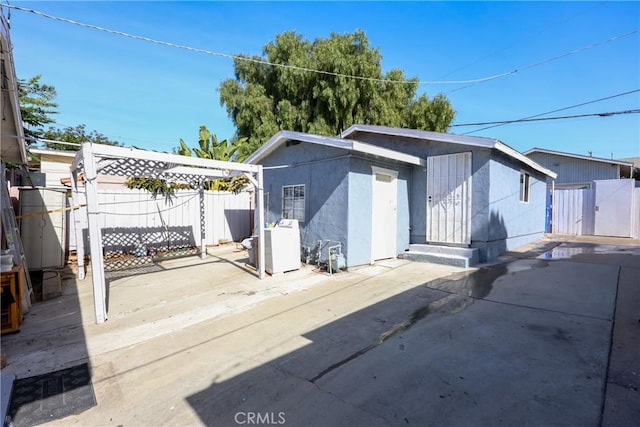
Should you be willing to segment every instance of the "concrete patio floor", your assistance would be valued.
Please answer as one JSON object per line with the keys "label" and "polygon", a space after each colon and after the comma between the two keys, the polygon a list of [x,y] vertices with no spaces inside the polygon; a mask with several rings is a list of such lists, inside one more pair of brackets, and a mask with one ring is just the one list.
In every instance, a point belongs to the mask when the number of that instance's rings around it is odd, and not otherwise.
{"label": "concrete patio floor", "polygon": [[306,268],[260,281],[245,264],[246,252],[235,252],[235,244],[215,248],[205,260],[194,258],[165,261],[155,272],[113,279],[109,282],[109,320],[103,325],[94,324],[90,279],[68,282],[62,297],[34,305],[17,335],[2,336],[2,351],[10,357],[5,370],[21,378],[89,362],[98,405],[79,414],[52,422],[48,425],[200,425],[229,426],[247,424],[260,417],[261,423],[307,426],[364,425],[624,425],[640,416],[639,369],[640,246],[620,245],[629,241],[574,241],[556,236],[503,257],[499,263],[477,270],[391,260],[328,276]]}

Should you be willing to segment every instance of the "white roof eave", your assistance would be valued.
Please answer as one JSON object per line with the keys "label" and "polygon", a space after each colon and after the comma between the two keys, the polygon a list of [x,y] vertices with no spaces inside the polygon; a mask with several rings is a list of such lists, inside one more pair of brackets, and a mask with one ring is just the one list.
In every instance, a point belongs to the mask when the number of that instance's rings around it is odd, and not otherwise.
{"label": "white roof eave", "polygon": [[369,144],[354,140],[289,131],[280,131],[271,138],[259,149],[245,160],[246,163],[257,164],[263,159],[280,146],[288,141],[292,140],[315,144],[357,152],[381,157],[414,165],[425,166],[427,161],[419,157],[389,149]]}
{"label": "white roof eave", "polygon": [[493,148],[513,158],[554,179],[558,176],[556,173],[546,168],[514,149],[496,139],[481,137],[472,137],[468,136],[418,130],[368,125],[362,125],[356,124],[341,133],[340,136],[344,138],[357,132],[363,132],[403,137],[446,143],[460,144],[488,148]]}
{"label": "white roof eave", "polygon": [[494,148],[516,159],[538,171],[543,173],[553,179],[557,179],[557,174],[549,169],[546,168],[514,149],[505,144],[500,141],[497,141]]}
{"label": "white roof eave", "polygon": [[15,126],[15,135],[1,135],[3,145],[10,144],[10,147],[2,147],[3,155],[3,160],[24,164],[28,164],[28,158],[18,97],[18,88],[9,30],[9,26],[3,15],[0,12],[0,38],[2,58],[5,62],[5,67],[8,86],[9,107],[11,111],[11,118]]}

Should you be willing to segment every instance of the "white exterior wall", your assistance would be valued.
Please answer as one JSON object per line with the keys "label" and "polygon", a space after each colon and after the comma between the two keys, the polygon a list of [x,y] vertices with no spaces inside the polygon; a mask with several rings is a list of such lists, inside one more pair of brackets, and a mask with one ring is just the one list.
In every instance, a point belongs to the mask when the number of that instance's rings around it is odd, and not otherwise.
{"label": "white exterior wall", "polygon": [[69,189],[59,181],[63,178],[68,179],[70,175],[70,167],[73,157],[68,158],[68,162],[64,163],[59,160],[50,161],[43,156],[40,165],[40,171],[46,174],[46,182],[45,186],[48,188],[52,188]]}

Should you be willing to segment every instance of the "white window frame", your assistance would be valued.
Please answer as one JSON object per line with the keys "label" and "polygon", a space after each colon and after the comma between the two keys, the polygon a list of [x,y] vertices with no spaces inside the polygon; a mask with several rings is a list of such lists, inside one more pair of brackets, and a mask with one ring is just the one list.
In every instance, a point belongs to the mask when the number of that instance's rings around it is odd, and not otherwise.
{"label": "white window frame", "polygon": [[[306,215],[306,191],[305,184],[298,184],[296,185],[286,185],[282,187],[282,196],[281,213],[281,217],[287,219],[296,219],[300,222],[304,222]],[[303,195],[296,199],[295,192],[295,187],[301,187]],[[286,196],[284,192],[288,189],[293,189],[293,196]],[[295,202],[302,200],[302,208],[295,208]],[[286,201],[290,199],[291,208],[287,210]]]}
{"label": "white window frame", "polygon": [[529,203],[530,199],[531,179],[531,175],[524,171],[520,171],[519,192],[519,196],[520,202],[525,203]]}

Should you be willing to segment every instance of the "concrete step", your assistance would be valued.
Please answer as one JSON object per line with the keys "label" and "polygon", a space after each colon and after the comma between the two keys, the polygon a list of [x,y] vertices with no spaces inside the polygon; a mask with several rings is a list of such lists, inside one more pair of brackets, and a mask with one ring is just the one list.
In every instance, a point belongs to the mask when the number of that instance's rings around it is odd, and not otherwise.
{"label": "concrete step", "polygon": [[425,244],[411,244],[409,250],[398,255],[399,258],[420,262],[425,262],[462,267],[467,268],[476,265],[479,261],[479,252],[477,248],[465,248],[446,246],[431,245]]}

